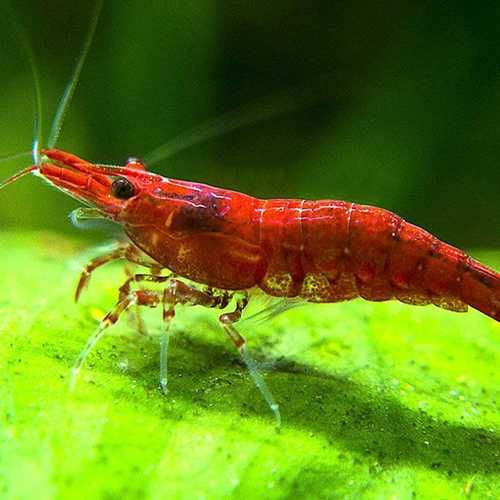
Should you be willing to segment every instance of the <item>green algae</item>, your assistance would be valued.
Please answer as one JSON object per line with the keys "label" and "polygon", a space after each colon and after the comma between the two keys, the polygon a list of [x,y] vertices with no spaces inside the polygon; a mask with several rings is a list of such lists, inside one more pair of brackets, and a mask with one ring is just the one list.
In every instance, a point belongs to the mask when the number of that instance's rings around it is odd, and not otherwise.
{"label": "green algae", "polygon": [[[500,418],[498,413],[500,344],[500,325],[476,312],[457,314],[430,307],[412,307],[397,303],[374,304],[361,301],[334,305],[313,305],[291,310],[246,333],[251,348],[266,368],[267,381],[281,405],[283,421],[281,432],[276,434],[272,416],[216,322],[217,313],[196,308],[180,310],[176,320],[169,358],[170,394],[166,399],[158,389],[159,311],[148,311],[149,337],[134,334],[126,320],[119,323],[89,357],[73,394],[67,391],[70,367],[101,316],[112,306],[123,275],[119,264],[98,271],[80,305],[71,303],[78,267],[73,256],[83,249],[81,244],[51,233],[1,233],[0,268],[3,284],[0,300],[0,496],[11,498],[424,498],[493,498],[500,489]],[[500,253],[474,253],[498,269]]]}

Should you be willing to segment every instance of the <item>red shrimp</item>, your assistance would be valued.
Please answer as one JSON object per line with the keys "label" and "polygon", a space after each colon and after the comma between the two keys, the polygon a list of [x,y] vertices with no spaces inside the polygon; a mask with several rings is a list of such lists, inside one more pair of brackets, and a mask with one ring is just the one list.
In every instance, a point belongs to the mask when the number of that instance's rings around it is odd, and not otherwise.
{"label": "red shrimp", "polygon": [[441,241],[424,230],[381,208],[334,200],[259,199],[237,192],[202,184],[171,179],[145,171],[143,165],[134,159],[123,168],[94,165],[65,152],[52,149],[43,151],[50,162],[42,163],[37,172],[47,180],[79,200],[96,207],[107,217],[122,225],[130,240],[160,267],[169,269],[178,275],[214,288],[226,290],[245,290],[257,287],[274,297],[299,297],[310,302],[339,302],[359,297],[374,301],[396,299],[409,304],[432,304],[455,311],[467,311],[467,304],[500,322],[500,274],[473,259],[464,252]]}
{"label": "red shrimp", "polygon": [[[232,298],[236,297],[236,310],[221,315],[220,322],[242,355],[257,385],[279,421],[279,409],[235,327],[248,301],[248,290],[257,288],[274,297],[299,297],[308,302],[339,302],[359,297],[374,301],[396,299],[409,304],[432,304],[454,311],[466,311],[469,305],[499,322],[500,296],[500,274],[473,259],[464,252],[441,241],[424,230],[381,208],[334,200],[259,199],[237,192],[202,184],[172,179],[148,172],[142,162],[132,158],[124,167],[96,165],[57,149],[46,149],[41,164],[26,169],[5,181],[1,188],[31,171],[63,191],[91,207],[87,213],[108,218],[122,226],[131,243],[119,245],[109,253],[92,261],[83,272],[76,293],[77,300],[94,269],[114,259],[123,258],[150,268],[152,273],[134,275],[121,287],[118,305],[105,318],[76,363],[74,373],[75,378],[84,359],[108,326],[116,322],[120,314],[133,305],[163,308],[165,334],[174,315],[175,305],[180,303],[225,308]],[[163,292],[144,289],[132,290],[132,283],[147,282],[165,283]],[[166,353],[168,336],[164,334],[162,346],[162,365],[161,386],[166,391]],[[172,272],[168,277],[159,273],[163,268]],[[202,286],[185,283],[184,277]]]}
{"label": "red shrimp", "polygon": [[[225,309],[233,299],[235,310],[221,314],[219,321],[240,354],[259,390],[273,412],[278,428],[280,424],[279,407],[258,369],[235,325],[248,303],[250,289],[260,289],[272,297],[299,298],[306,302],[339,302],[359,297],[374,301],[396,299],[409,304],[432,304],[454,311],[466,311],[468,305],[500,322],[500,274],[476,261],[462,251],[442,242],[424,230],[381,208],[334,200],[258,199],[241,193],[202,184],[166,178],[147,171],[143,162],[131,158],[124,168],[95,164],[54,148],[69,103],[96,29],[103,0],[97,0],[83,50],[55,115],[47,149],[39,151],[41,140],[41,100],[34,55],[25,39],[24,43],[33,71],[37,109],[33,149],[34,164],[1,183],[0,189],[31,172],[90,207],[76,210],[76,217],[103,217],[120,224],[129,240],[92,260],[83,270],[76,291],[77,301],[94,270],[112,260],[123,259],[146,268],[150,271],[130,276],[120,288],[117,305],[104,318],[77,359],[72,372],[72,387],[86,357],[107,329],[131,306],[161,307],[163,314],[160,356],[160,388],[167,393],[167,357],[170,325],[178,303]],[[232,114],[210,123],[180,140],[173,140],[151,154],[153,159],[162,159],[200,140],[259,121],[291,107],[287,98],[283,106],[271,112]],[[160,289],[144,287],[147,282],[163,284]]]}

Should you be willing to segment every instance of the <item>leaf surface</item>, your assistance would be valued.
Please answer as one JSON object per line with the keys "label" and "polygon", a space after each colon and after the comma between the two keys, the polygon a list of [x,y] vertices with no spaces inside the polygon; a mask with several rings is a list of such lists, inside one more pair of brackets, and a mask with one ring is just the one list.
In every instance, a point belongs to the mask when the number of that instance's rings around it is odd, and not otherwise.
{"label": "leaf surface", "polygon": [[[273,418],[216,322],[217,312],[195,308],[178,310],[169,357],[170,395],[164,398],[158,390],[159,352],[158,331],[161,312],[149,310],[145,316],[151,336],[136,335],[124,318],[88,357],[74,393],[68,393],[69,370],[89,335],[116,300],[116,290],[124,279],[121,264],[99,269],[80,305],[71,303],[78,270],[75,260],[83,244],[52,233],[1,233],[0,268],[3,284],[0,299],[0,490],[2,497],[21,498],[405,498],[493,498],[500,489],[500,418],[498,413],[500,346],[500,325],[476,312],[457,314],[431,307],[412,307],[397,303],[370,303],[361,301],[332,305],[313,305],[292,309],[246,335],[250,346],[265,369],[265,378],[281,405],[283,428],[275,433]],[[500,254],[478,252],[473,255],[499,268]]]}

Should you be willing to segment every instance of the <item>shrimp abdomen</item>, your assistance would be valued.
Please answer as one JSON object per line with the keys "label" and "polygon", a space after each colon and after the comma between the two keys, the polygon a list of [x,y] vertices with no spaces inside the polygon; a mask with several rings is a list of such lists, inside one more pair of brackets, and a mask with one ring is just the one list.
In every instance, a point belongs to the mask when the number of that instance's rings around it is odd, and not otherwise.
{"label": "shrimp abdomen", "polygon": [[405,303],[420,305],[431,304],[454,311],[467,311],[467,304],[495,319],[499,320],[499,303],[500,275],[471,258],[464,252],[439,240],[428,232],[408,222],[389,211],[375,207],[333,200],[310,201],[294,200],[271,200],[260,206],[261,245],[267,261],[267,272],[258,285],[271,295],[298,296],[313,302],[336,302],[360,297],[376,301],[397,299]]}

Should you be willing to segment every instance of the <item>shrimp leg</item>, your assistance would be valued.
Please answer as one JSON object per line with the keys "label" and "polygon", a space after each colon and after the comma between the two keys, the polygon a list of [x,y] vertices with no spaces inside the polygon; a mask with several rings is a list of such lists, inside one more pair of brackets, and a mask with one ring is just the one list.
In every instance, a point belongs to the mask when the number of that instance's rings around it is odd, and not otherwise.
{"label": "shrimp leg", "polygon": [[[210,290],[200,291],[176,279],[172,275],[168,276],[145,274],[137,274],[128,278],[119,290],[119,299],[117,305],[113,311],[107,315],[96,332],[89,340],[86,347],[79,357],[75,366],[76,374],[87,355],[103,334],[103,330],[118,320],[119,315],[133,305],[155,307],[162,302],[163,316],[160,347],[160,387],[165,396],[168,392],[167,361],[169,338],[169,331],[171,323],[175,315],[175,308],[176,304],[197,305],[208,307],[225,308],[233,295],[229,291],[217,294]],[[163,292],[154,292],[145,290],[131,291],[131,284],[144,282],[167,283]],[[107,319],[112,323],[103,325]]]}
{"label": "shrimp leg", "polygon": [[105,316],[94,333],[87,341],[86,345],[79,355],[72,369],[70,379],[70,391],[74,388],[81,368],[84,362],[92,350],[105,333],[108,328],[116,323],[122,313],[128,310],[131,306],[136,304],[144,306],[156,307],[161,299],[161,293],[143,290],[132,291],[124,300],[119,301],[115,307]]}
{"label": "shrimp leg", "polygon": [[74,388],[80,369],[88,355],[105,333],[108,328],[116,323],[121,315],[131,307],[135,305],[140,306],[155,307],[160,303],[163,298],[162,292],[147,290],[130,291],[130,285],[132,281],[138,282],[143,281],[162,283],[172,278],[168,276],[154,275],[134,275],[126,281],[119,291],[119,299],[116,305],[103,319],[94,333],[88,340],[84,348],[78,357],[72,369],[70,381],[70,391]]}
{"label": "shrimp leg", "polygon": [[216,294],[211,290],[202,291],[190,286],[175,278],[171,278],[166,287],[163,293],[163,319],[161,337],[160,360],[160,387],[165,396],[168,392],[167,363],[167,354],[169,342],[169,329],[175,314],[175,306],[178,304],[191,305],[200,305],[206,307],[223,309],[227,306],[232,296],[231,292],[227,292],[220,294]]}
{"label": "shrimp leg", "polygon": [[246,293],[242,298],[238,300],[234,311],[230,313],[225,313],[220,316],[219,321],[240,354],[242,359],[247,367],[252,378],[255,384],[261,393],[264,399],[268,404],[275,417],[276,424],[276,428],[279,429],[281,425],[281,418],[279,406],[262,376],[255,361],[249,351],[245,340],[237,330],[234,324],[241,319],[242,312],[248,303],[248,296]]}
{"label": "shrimp leg", "polygon": [[92,273],[98,268],[110,262],[121,259],[125,259],[130,262],[149,268],[151,268],[157,271],[159,266],[145,257],[137,247],[129,243],[120,243],[112,248],[112,249],[96,257],[89,262],[81,272],[79,281],[75,293],[75,303],[79,300],[81,293],[88,284]]}
{"label": "shrimp leg", "polygon": [[[148,336],[148,334],[143,318],[142,318],[139,305],[135,304],[133,310],[129,310],[129,320],[131,325],[135,325],[136,330],[143,336]],[[127,278],[131,278],[135,274],[126,263],[124,266],[124,272]]]}
{"label": "shrimp leg", "polygon": [[[222,294],[215,294],[213,290],[200,291],[176,279],[170,280],[164,293],[163,308],[164,329],[162,333],[160,385],[165,395],[167,392],[167,365],[168,329],[174,317],[176,304],[195,305],[222,309],[226,307],[233,294],[229,291]],[[281,426],[281,418],[279,408],[269,388],[265,382],[256,364],[247,347],[246,342],[234,325],[241,317],[242,313],[248,302],[248,296],[246,292],[241,298],[237,300],[236,307],[233,312],[222,314],[219,318],[219,322],[239,352],[254,382],[274,414],[277,428]]]}
{"label": "shrimp leg", "polygon": [[[168,392],[167,384],[168,380],[167,375],[167,360],[169,341],[170,337],[169,332],[170,324],[175,314],[175,301],[171,300],[170,295],[166,293],[171,289],[168,284],[162,295],[162,312],[163,320],[161,328],[160,345],[160,388],[165,396]],[[131,285],[133,282],[138,283],[146,281],[160,283],[174,280],[172,276],[159,276],[144,274],[137,274],[129,277],[125,283],[119,288],[119,301],[125,300],[130,294]],[[137,318],[140,319],[139,313],[137,310]],[[139,303],[135,307],[140,308]],[[140,323],[142,326],[142,319]]]}
{"label": "shrimp leg", "polygon": [[[161,276],[154,274],[132,274],[126,267],[125,271],[128,277],[124,284],[119,289],[119,301],[125,300],[127,296],[129,296],[131,289],[131,284],[145,281],[159,283],[163,283],[169,280],[172,276],[172,274],[165,276]],[[144,335],[147,335],[146,329],[142,318],[140,314],[140,304],[135,303],[134,307],[133,316],[136,323],[136,327],[139,332]]]}

